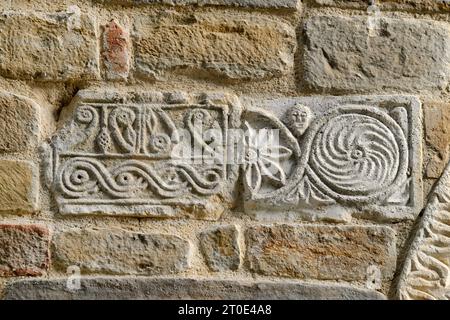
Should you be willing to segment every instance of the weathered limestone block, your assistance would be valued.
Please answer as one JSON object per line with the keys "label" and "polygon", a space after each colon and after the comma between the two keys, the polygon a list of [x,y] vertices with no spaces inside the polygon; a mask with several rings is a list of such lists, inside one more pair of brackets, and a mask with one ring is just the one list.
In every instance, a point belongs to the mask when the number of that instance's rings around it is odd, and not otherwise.
{"label": "weathered limestone block", "polygon": [[300,4],[300,0],[96,0],[94,1],[109,4],[127,4],[129,5],[154,4],[183,5],[197,5],[201,6],[206,5],[229,6],[242,7],[261,8],[280,9],[289,9],[294,10],[298,8]]}
{"label": "weathered limestone block", "polygon": [[130,65],[130,41],[128,31],[123,28],[112,19],[107,25],[103,27],[102,49],[103,65],[106,71],[104,71],[106,79],[111,80],[126,80],[128,77]]}
{"label": "weathered limestone block", "polygon": [[63,270],[70,266],[75,265],[79,266],[82,274],[91,273],[126,274],[145,274],[149,275],[162,274],[169,274],[184,271],[189,267],[190,251],[190,243],[178,236],[159,234],[149,234],[116,230],[71,230],[56,234],[53,241],[53,251],[54,263]]}
{"label": "weathered limestone block", "polygon": [[46,227],[35,225],[23,225],[1,224],[0,227],[0,276],[38,276],[43,274],[47,269],[49,265],[49,243],[50,239],[49,232]]}
{"label": "weathered limestone block", "polygon": [[0,91],[0,153],[21,152],[25,152],[32,149],[37,146],[39,135],[39,106],[31,100],[25,97],[2,91]]}
{"label": "weathered limestone block", "polygon": [[68,290],[67,285],[67,279],[37,280],[25,280],[12,283],[6,286],[4,300],[35,300],[39,299],[74,300],[84,299],[88,300],[149,299],[202,299],[225,300],[276,300],[280,299],[299,300],[384,300],[385,296],[375,291],[345,285],[333,284],[311,284],[299,282],[287,281],[274,282],[270,281],[226,280],[204,280],[180,278],[159,279],[145,278],[108,278],[82,278],[80,290]]}
{"label": "weathered limestone block", "polygon": [[414,219],[422,209],[421,103],[413,96],[351,96],[347,97],[311,97],[264,100],[254,99],[243,99],[242,123],[247,133],[244,162],[242,167],[245,192],[244,197],[244,210],[258,218],[273,219],[282,215],[288,218],[297,217],[309,220],[349,221],[353,215],[367,219],[384,220]]}
{"label": "weathered limestone block", "polygon": [[136,18],[134,35],[133,39],[136,71],[138,75],[148,78],[161,78],[169,71],[180,72],[184,74],[199,75],[205,74],[239,80],[272,78],[286,74],[292,70],[295,50],[295,33],[293,28],[284,23],[264,18],[249,18],[233,15],[207,15],[197,14],[189,17],[174,15],[170,19],[162,17],[156,21],[151,17],[144,17]]}
{"label": "weathered limestone block", "polygon": [[19,79],[28,79],[52,81],[64,80],[94,79],[98,77],[98,62],[96,28],[94,21],[91,17],[81,13],[79,7],[71,6],[67,12],[44,14],[32,12],[4,11],[0,13],[0,72],[2,76]]}
{"label": "weathered limestone block", "polygon": [[199,237],[201,251],[209,268],[214,271],[236,270],[240,267],[241,261],[241,250],[238,237],[239,237],[239,231],[235,225],[229,225],[227,226],[221,226],[202,232]]}
{"label": "weathered limestone block", "polygon": [[38,185],[38,176],[37,171],[33,163],[26,161],[0,160],[0,212],[6,212],[29,213],[37,209]]}
{"label": "weathered limestone block", "polygon": [[411,245],[399,279],[398,294],[400,299],[411,300],[423,299],[430,300],[440,299],[441,300],[450,300],[450,284],[449,280],[450,262],[450,162],[432,193],[431,193],[421,221],[416,230],[414,239]]}
{"label": "weathered limestone block", "polygon": [[353,16],[349,17],[337,16],[315,16],[307,20],[305,27],[304,79],[309,87],[318,90],[338,90],[351,91],[366,90],[370,91],[392,89],[414,92],[428,90],[443,90],[448,86],[450,73],[450,26],[441,22],[413,19],[393,19],[382,17],[376,17]]}
{"label": "weathered limestone block", "polygon": [[225,95],[209,98],[207,94],[190,95],[175,92],[167,93],[155,92],[120,94],[113,92],[101,92],[81,91],[68,108],[64,110],[61,120],[62,127],[53,138],[47,158],[48,178],[61,214],[90,214],[123,215],[149,217],[192,217],[202,219],[217,219],[231,203],[225,187],[228,181],[226,164],[223,160],[226,132],[231,114],[231,103]]}
{"label": "weathered limestone block", "polygon": [[246,233],[247,255],[248,267],[254,272],[264,275],[297,278],[331,280],[367,280],[370,274],[368,268],[377,268],[380,272],[382,279],[391,280],[395,271],[396,261],[395,232],[391,228],[374,226],[355,226],[307,225],[277,225],[275,226],[259,226],[248,229]]}

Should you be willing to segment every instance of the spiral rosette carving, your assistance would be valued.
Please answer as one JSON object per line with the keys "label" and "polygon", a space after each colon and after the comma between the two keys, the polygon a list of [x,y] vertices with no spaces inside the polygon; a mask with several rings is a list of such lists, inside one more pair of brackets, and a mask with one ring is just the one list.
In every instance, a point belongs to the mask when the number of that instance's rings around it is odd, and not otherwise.
{"label": "spiral rosette carving", "polygon": [[356,201],[363,202],[386,197],[406,179],[406,172],[408,165],[408,150],[406,138],[401,128],[389,115],[370,107],[348,106],[341,109],[340,114],[333,114],[317,126],[317,132],[312,142],[310,158],[309,163],[313,172],[312,177],[324,192],[336,199]]}
{"label": "spiral rosette carving", "polygon": [[98,122],[98,116],[97,112],[94,108],[90,106],[85,105],[80,107],[79,107],[76,114],[76,120],[80,123],[84,124],[88,124],[96,120],[95,122]]}

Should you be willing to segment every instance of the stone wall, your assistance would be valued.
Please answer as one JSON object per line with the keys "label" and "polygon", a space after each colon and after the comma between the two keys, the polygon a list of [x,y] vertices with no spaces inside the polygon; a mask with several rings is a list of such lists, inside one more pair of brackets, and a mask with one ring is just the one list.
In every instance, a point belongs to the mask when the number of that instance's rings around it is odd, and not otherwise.
{"label": "stone wall", "polygon": [[0,2],[0,297],[7,299],[178,299],[449,299],[450,241],[450,166],[443,175],[449,157],[450,125],[450,3],[437,0],[351,0],[20,0]]}

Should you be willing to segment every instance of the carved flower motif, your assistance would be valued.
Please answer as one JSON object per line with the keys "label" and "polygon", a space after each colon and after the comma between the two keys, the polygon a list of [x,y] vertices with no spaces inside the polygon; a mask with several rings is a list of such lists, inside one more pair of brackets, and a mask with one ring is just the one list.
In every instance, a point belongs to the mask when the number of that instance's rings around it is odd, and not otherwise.
{"label": "carved flower motif", "polygon": [[244,170],[246,183],[253,193],[258,193],[261,188],[264,177],[270,182],[278,186],[282,186],[286,184],[286,172],[280,164],[281,161],[286,160],[292,155],[292,151],[283,146],[279,145],[278,136],[274,134],[275,130],[267,129],[256,130],[251,127],[248,122],[245,122],[247,132],[245,137],[244,162]]}

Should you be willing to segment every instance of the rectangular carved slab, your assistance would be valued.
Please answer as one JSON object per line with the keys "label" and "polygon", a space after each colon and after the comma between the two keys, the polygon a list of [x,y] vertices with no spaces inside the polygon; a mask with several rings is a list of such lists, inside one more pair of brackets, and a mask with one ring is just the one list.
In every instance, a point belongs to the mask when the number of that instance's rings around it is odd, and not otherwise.
{"label": "rectangular carved slab", "polygon": [[[190,99],[186,96],[169,95],[165,97],[162,93],[153,93],[137,96],[116,95],[109,93],[82,92],[65,113],[62,127],[52,141],[52,161],[47,161],[52,169],[51,182],[55,197],[61,214],[97,214],[170,217],[191,214],[198,218],[214,219],[221,215],[226,203],[221,194],[226,172],[226,165],[214,156],[214,150],[224,147],[228,118],[228,106],[224,103],[211,103],[204,99],[200,102],[194,100],[202,97]],[[198,132],[210,130],[215,134],[212,140],[206,143]],[[210,159],[196,159],[195,149],[201,150],[200,155],[210,154]]]}
{"label": "rectangular carved slab", "polygon": [[302,220],[350,221],[353,216],[377,220],[391,220],[412,219],[419,213],[422,204],[421,157],[421,104],[415,97],[407,96],[315,97],[289,98],[263,101],[216,93],[201,94],[176,92],[124,93],[83,91],[63,113],[61,128],[52,140],[50,156],[46,159],[49,169],[49,183],[62,214],[98,214],[167,217],[189,216],[205,219],[218,219],[225,209],[242,201],[245,212],[258,218],[277,220],[287,217]]}
{"label": "rectangular carved slab", "polygon": [[[323,219],[347,222],[353,216],[380,220],[391,219],[411,219],[418,214],[422,205],[422,184],[420,172],[422,166],[421,151],[421,104],[416,98],[409,96],[362,96],[358,97],[311,97],[265,100],[243,99],[244,111],[242,120],[249,133],[248,160],[244,168],[244,182],[246,189],[244,200],[245,211],[259,217],[272,219],[280,214],[287,216],[298,215],[311,220]],[[277,143],[261,139],[262,128],[276,133]]]}

